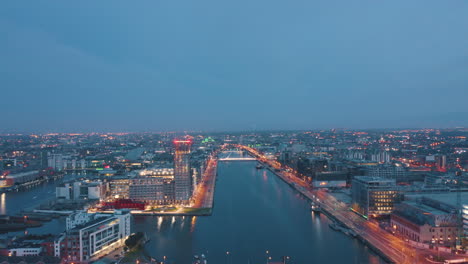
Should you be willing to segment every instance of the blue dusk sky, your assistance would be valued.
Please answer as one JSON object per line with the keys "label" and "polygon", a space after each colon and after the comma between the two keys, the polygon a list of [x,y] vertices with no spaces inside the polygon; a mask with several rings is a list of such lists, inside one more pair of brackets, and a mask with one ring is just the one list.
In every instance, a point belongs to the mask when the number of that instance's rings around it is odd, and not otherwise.
{"label": "blue dusk sky", "polygon": [[208,131],[231,130],[348,128],[451,127],[468,125],[468,1],[464,0],[224,0],[78,1],[32,1],[4,0],[0,3],[0,132],[50,132],[204,130]]}

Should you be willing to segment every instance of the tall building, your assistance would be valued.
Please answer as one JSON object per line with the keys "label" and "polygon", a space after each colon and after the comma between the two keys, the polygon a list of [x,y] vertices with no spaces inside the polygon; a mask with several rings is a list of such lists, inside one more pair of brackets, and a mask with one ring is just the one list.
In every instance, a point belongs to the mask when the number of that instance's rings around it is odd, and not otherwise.
{"label": "tall building", "polygon": [[192,141],[190,140],[174,140],[175,151],[174,160],[174,169],[175,191],[175,200],[182,202],[186,202],[190,199],[192,191],[191,173],[190,164],[190,152]]}

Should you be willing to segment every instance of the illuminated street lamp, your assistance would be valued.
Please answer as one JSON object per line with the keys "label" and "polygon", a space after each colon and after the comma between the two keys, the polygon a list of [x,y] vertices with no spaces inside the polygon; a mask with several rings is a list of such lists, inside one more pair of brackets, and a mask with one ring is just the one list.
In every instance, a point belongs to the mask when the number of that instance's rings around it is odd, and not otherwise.
{"label": "illuminated street lamp", "polygon": [[269,252],[270,251],[266,250],[266,263],[268,264],[271,259],[270,255],[269,257]]}

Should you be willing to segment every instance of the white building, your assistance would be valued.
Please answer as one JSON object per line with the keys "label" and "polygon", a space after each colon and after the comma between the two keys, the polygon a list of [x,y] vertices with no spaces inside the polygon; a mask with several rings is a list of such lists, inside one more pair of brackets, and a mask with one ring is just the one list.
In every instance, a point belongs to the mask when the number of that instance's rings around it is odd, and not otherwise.
{"label": "white building", "polygon": [[76,212],[70,215],[66,218],[66,229],[67,231],[72,229],[76,227],[77,226],[84,224],[90,221],[93,215],[89,214],[85,211],[76,211]]}
{"label": "white building", "polygon": [[51,167],[58,171],[65,170],[65,169],[72,170],[86,169],[86,160],[82,159],[78,159],[77,157],[73,157],[69,155],[57,154],[54,153],[50,154],[49,152],[48,157],[48,167]]}
{"label": "white building", "polygon": [[42,252],[42,248],[39,244],[39,246],[33,247],[17,248],[13,248],[9,249],[8,255],[11,256],[23,257],[24,256],[40,256],[38,255]]}
{"label": "white building", "polygon": [[[131,213],[127,210],[116,210],[114,215],[100,215],[90,214],[88,222],[77,225],[66,232],[65,237],[56,241],[56,252],[58,251],[63,260],[70,261],[74,261],[87,262],[100,256],[107,254],[113,250],[124,245],[125,240],[131,235]],[[75,224],[82,220],[86,219],[86,216],[79,214],[79,217],[75,218]],[[63,243],[63,248],[60,247]]]}
{"label": "white building", "polygon": [[84,182],[65,183],[60,186],[56,187],[56,197],[69,200],[76,199],[100,199],[104,197],[107,189],[105,184],[99,181],[95,182],[82,181]]}

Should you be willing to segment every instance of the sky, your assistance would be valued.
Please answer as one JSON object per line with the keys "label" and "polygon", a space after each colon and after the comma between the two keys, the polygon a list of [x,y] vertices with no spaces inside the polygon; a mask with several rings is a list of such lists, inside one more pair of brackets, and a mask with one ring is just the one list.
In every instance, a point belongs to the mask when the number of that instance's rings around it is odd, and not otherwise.
{"label": "sky", "polygon": [[403,128],[468,126],[468,0],[238,0],[234,1],[212,0],[66,1],[60,0],[25,1],[5,0],[0,3],[0,132],[88,132],[202,130],[207,131],[285,129],[348,128]]}

